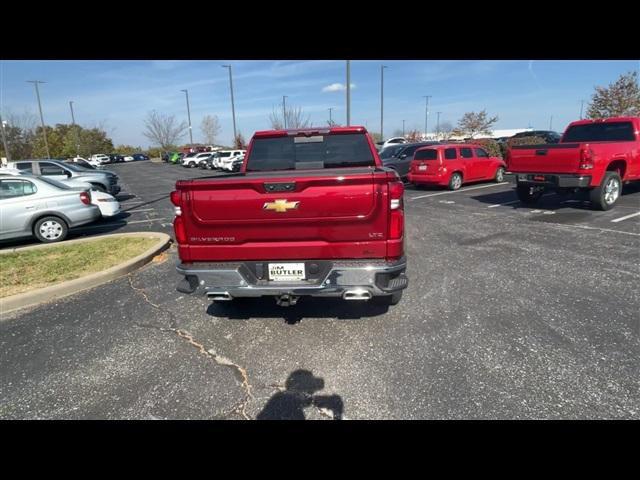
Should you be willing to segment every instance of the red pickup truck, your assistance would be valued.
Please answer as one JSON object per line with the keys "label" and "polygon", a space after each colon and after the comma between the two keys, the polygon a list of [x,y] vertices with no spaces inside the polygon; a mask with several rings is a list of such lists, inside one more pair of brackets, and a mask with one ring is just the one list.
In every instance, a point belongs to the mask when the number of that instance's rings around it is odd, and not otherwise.
{"label": "red pickup truck", "polygon": [[518,197],[523,203],[530,204],[537,202],[545,190],[557,190],[564,193],[574,191],[587,190],[594,209],[607,210],[614,206],[620,195],[624,183],[640,180],[640,117],[613,117],[605,119],[575,121],[568,126],[559,143],[555,144],[513,146],[507,150],[507,169],[516,175]]}
{"label": "red pickup truck", "polygon": [[256,132],[250,143],[240,172],[223,176],[178,181],[171,196],[176,212],[174,227],[180,260],[177,270],[184,278],[178,285],[179,292],[204,294],[216,302],[244,297],[274,296],[280,306],[294,305],[301,296],[338,297],[348,300],[373,300],[392,305],[398,303],[408,283],[404,250],[403,184],[395,171],[383,167],[373,142],[364,127],[334,127],[336,128],[265,131]]}

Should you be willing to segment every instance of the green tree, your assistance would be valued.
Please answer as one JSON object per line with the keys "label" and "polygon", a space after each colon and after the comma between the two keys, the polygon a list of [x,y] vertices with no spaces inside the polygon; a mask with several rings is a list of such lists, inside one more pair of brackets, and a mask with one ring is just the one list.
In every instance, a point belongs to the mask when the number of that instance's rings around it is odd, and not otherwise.
{"label": "green tree", "polygon": [[640,116],[640,88],[638,82],[638,72],[633,71],[620,76],[617,81],[611,84],[607,87],[597,86],[596,87],[587,111],[587,117],[593,119],[620,116]]}
{"label": "green tree", "polygon": [[119,145],[114,148],[113,152],[116,153],[124,155],[128,155],[142,151],[142,148],[140,146],[124,145]]}
{"label": "green tree", "polygon": [[489,117],[485,109],[479,112],[466,112],[458,122],[458,127],[452,132],[456,135],[473,138],[474,136],[479,134],[486,135],[491,135],[492,131],[491,130],[492,126],[498,121],[498,116],[493,117]]}

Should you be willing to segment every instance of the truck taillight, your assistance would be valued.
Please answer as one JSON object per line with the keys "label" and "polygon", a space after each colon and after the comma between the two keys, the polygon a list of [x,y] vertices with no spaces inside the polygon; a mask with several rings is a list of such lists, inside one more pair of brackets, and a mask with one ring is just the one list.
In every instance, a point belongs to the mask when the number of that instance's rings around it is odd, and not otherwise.
{"label": "truck taillight", "polygon": [[171,202],[175,205],[174,210],[174,212],[176,216],[180,216],[181,214],[181,192],[179,191],[172,191],[170,195]]}
{"label": "truck taillight", "polygon": [[581,149],[580,154],[580,158],[579,169],[594,169],[594,152],[588,146]]}
{"label": "truck taillight", "polygon": [[186,232],[183,219],[179,216],[176,216],[174,220],[174,230],[177,242],[180,244],[187,244],[187,239]]}
{"label": "truck taillight", "polygon": [[389,228],[389,239],[399,239],[403,237],[404,224],[403,201],[404,186],[402,182],[393,182],[389,184],[390,213]]}
{"label": "truck taillight", "polygon": [[81,192],[80,195],[80,199],[84,205],[89,205],[91,204],[91,201],[90,196],[88,192]]}

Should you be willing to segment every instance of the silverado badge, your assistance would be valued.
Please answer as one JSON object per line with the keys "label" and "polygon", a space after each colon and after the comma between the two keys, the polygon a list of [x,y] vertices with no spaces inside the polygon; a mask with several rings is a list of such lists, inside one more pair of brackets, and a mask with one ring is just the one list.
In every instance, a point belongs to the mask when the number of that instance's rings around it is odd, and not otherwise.
{"label": "silverado badge", "polygon": [[285,199],[279,199],[272,202],[265,202],[263,208],[265,210],[273,210],[280,213],[283,213],[291,209],[297,209],[300,202],[299,201],[289,202]]}

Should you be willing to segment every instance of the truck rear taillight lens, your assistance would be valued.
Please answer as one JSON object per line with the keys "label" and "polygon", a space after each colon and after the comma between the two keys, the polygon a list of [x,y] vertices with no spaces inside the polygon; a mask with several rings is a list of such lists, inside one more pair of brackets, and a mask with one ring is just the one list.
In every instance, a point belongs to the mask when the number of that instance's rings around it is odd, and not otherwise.
{"label": "truck rear taillight lens", "polygon": [[389,184],[389,190],[390,206],[391,210],[402,209],[403,205],[402,203],[404,190],[404,186],[402,182],[398,181],[399,182],[393,182]]}
{"label": "truck rear taillight lens", "polygon": [[174,230],[177,242],[180,244],[187,244],[187,239],[186,232],[184,224],[182,217],[178,216],[174,220]]}
{"label": "truck rear taillight lens", "polygon": [[403,235],[404,225],[403,200],[404,186],[402,182],[393,182],[389,184],[390,211],[389,226],[389,239],[401,239]]}
{"label": "truck rear taillight lens", "polygon": [[88,192],[81,192],[80,195],[80,199],[84,205],[89,205],[91,204],[91,201],[90,196]]}
{"label": "truck rear taillight lens", "polygon": [[179,191],[172,191],[170,195],[171,202],[174,204],[174,213],[177,217],[181,215],[181,192]]}
{"label": "truck rear taillight lens", "polygon": [[580,150],[580,158],[579,169],[594,169],[594,151],[587,147]]}

